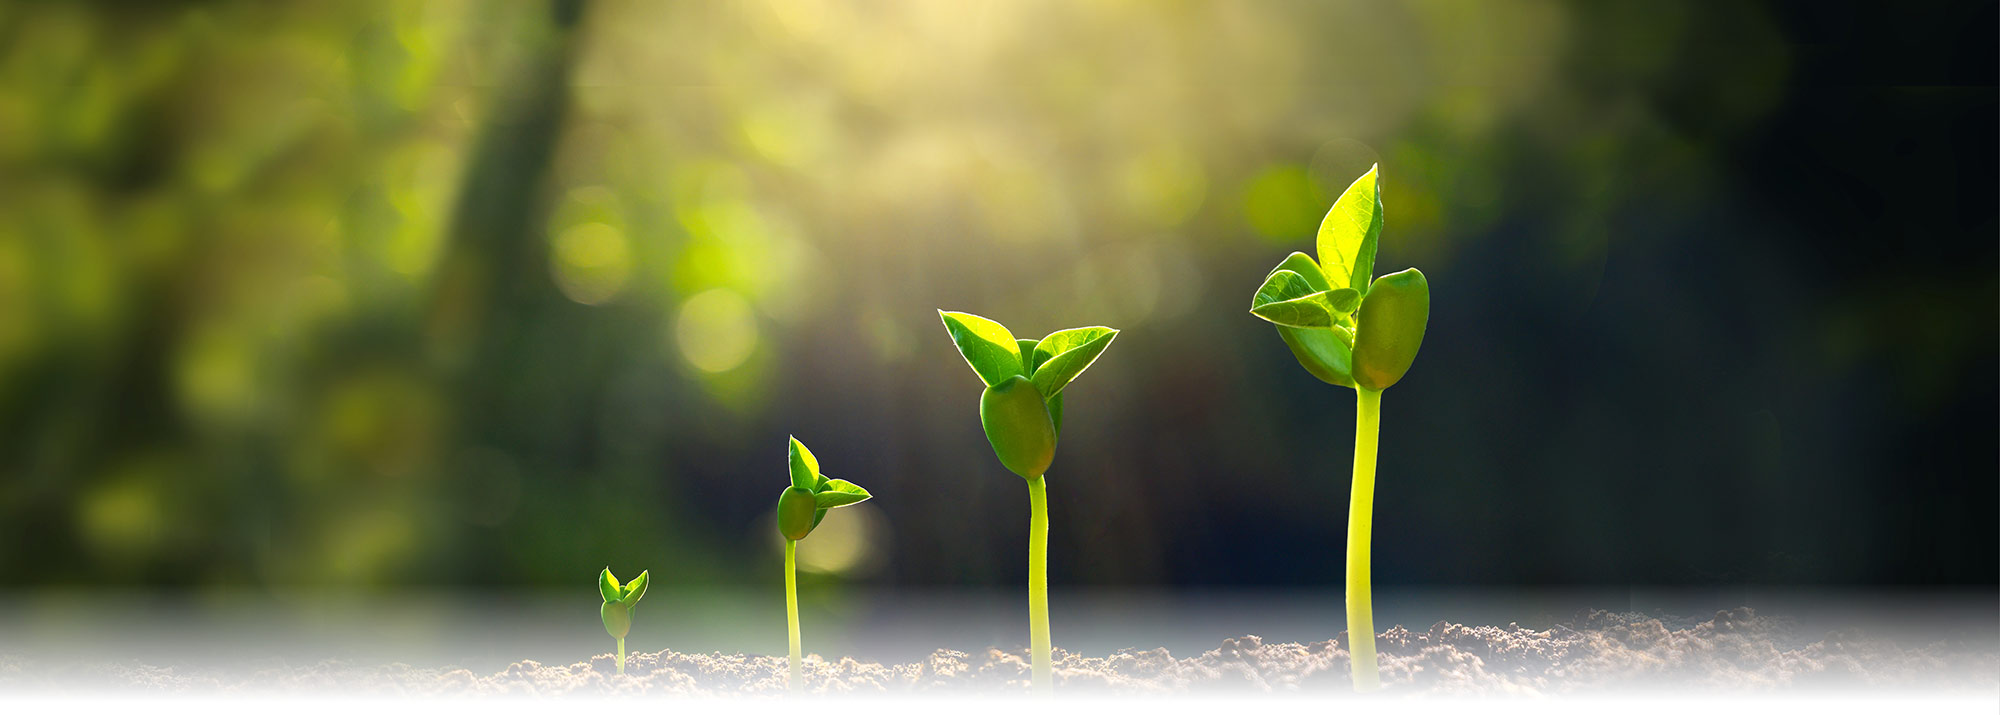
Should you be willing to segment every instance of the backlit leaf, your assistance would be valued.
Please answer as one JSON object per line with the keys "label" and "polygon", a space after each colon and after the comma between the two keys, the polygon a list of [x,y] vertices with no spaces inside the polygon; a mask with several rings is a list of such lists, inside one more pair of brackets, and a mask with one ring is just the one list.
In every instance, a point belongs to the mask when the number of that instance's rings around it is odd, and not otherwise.
{"label": "backlit leaf", "polygon": [[1377,166],[1372,168],[1351,184],[1329,211],[1323,220],[1317,235],[1317,248],[1320,266],[1326,275],[1331,288],[1348,287],[1364,294],[1368,290],[1380,235],[1383,229],[1382,204],[1378,183]]}
{"label": "backlit leaf", "polygon": [[607,567],[601,572],[599,581],[600,591],[604,601],[618,601],[621,595],[621,590],[619,582]]}
{"label": "backlit leaf", "polygon": [[986,385],[993,385],[1015,375],[1026,375],[1026,370],[1017,341],[1005,327],[994,321],[973,314],[940,310],[939,315],[963,357]]}
{"label": "backlit leaf", "polygon": [[811,491],[816,487],[819,479],[819,466],[813,454],[797,438],[793,437],[789,439],[788,460],[792,485]]}
{"label": "backlit leaf", "polygon": [[629,607],[639,601],[646,592],[649,582],[649,571],[643,571],[640,575],[624,585],[621,589],[620,601]]}
{"label": "backlit leaf", "polygon": [[816,506],[821,509],[836,508],[866,501],[872,496],[866,489],[845,480],[831,478],[822,490],[815,494]]}
{"label": "backlit leaf", "polygon": [[1052,333],[1039,341],[1033,352],[1037,366],[1031,379],[1042,396],[1053,397],[1059,395],[1066,385],[1091,365],[1116,337],[1119,331],[1106,327],[1095,326],[1063,330]]}
{"label": "backlit leaf", "polygon": [[1311,292],[1317,292],[1331,289],[1323,270],[1310,256],[1300,252],[1293,252],[1267,275],[1267,283],[1270,275],[1280,271],[1289,270],[1302,276],[1311,288]]}

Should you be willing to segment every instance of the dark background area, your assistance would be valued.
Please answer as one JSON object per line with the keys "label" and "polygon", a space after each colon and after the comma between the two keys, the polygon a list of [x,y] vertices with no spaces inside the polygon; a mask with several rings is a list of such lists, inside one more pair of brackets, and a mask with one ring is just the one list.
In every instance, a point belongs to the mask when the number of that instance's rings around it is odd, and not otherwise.
{"label": "dark background area", "polygon": [[936,307],[989,315],[1024,336],[1093,323],[1125,331],[1068,393],[1063,440],[1051,473],[1053,582],[1068,586],[1326,587],[1340,582],[1354,395],[1312,380],[1246,306],[1265,270],[1300,249],[1345,183],[1379,161],[1388,216],[1377,273],[1420,266],[1434,293],[1428,337],[1410,376],[1385,394],[1375,538],[1378,585],[1993,585],[2000,576],[2000,334],[1995,3],[1314,3],[713,5],[692,3],[363,4],[14,4],[0,20],[0,586],[392,589],[580,585],[606,563],[689,588],[775,581],[774,507],[789,433],[811,445],[828,474],[865,484],[878,498],[830,517],[855,528],[810,540],[852,584],[1008,588],[1024,579],[1025,489],[995,461],[977,426],[978,384],[936,321]]}

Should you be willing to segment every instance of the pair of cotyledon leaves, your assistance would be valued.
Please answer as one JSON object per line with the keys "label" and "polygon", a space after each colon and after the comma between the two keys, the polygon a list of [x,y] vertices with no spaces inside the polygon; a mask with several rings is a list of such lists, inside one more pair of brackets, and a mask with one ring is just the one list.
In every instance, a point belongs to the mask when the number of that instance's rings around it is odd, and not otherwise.
{"label": "pair of cotyledon leaves", "polygon": [[1429,300],[1427,281],[1415,268],[1371,279],[1384,219],[1377,169],[1373,167],[1342,194],[1323,220],[1316,239],[1319,262],[1302,253],[1293,253],[1272,270],[1253,297],[1251,313],[1274,324],[1303,367],[1317,377],[1332,384],[1380,390],[1396,383],[1408,369],[1419,347],[1427,322]]}
{"label": "pair of cotyledon leaves", "polygon": [[649,572],[645,571],[628,583],[621,584],[607,567],[600,573],[599,586],[604,602],[601,608],[601,617],[607,632],[612,638],[623,639],[629,633],[631,622],[631,611],[646,592],[649,580]]}
{"label": "pair of cotyledon leaves", "polygon": [[789,540],[796,541],[804,538],[822,522],[828,509],[852,505],[869,499],[872,495],[865,489],[846,480],[829,478],[822,474],[815,456],[794,436],[789,441],[788,460],[792,484],[781,493],[778,510],[779,531]]}
{"label": "pair of cotyledon leaves", "polygon": [[1041,478],[1051,461],[1062,422],[1064,388],[1095,361],[1119,333],[1113,328],[1097,326],[1059,330],[1039,340],[1017,339],[1001,323],[973,314],[939,310],[939,314],[958,350],[986,386],[981,399],[981,424],[1002,465],[1026,479]]}

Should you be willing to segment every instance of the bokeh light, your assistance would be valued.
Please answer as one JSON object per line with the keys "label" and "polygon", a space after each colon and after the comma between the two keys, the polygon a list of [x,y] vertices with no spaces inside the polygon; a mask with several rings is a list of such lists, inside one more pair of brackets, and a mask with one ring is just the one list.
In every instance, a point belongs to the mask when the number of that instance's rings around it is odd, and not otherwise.
{"label": "bokeh light", "polygon": [[680,308],[674,331],[675,342],[681,354],[689,364],[703,371],[714,373],[727,372],[744,363],[758,346],[759,336],[755,313],[749,303],[733,291],[717,288],[690,297]]}

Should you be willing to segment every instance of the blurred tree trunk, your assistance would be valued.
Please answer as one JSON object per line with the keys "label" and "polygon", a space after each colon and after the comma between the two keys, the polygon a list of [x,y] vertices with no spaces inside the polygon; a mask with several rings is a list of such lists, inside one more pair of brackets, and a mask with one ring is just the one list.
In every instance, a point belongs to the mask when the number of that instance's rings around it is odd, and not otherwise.
{"label": "blurred tree trunk", "polygon": [[[445,257],[428,308],[425,330],[430,354],[453,398],[456,435],[445,444],[506,449],[523,459],[536,451],[537,426],[556,411],[536,417],[536,386],[563,382],[547,354],[564,342],[546,329],[564,330],[566,321],[550,313],[571,307],[550,280],[544,190],[570,108],[569,79],[579,50],[583,0],[552,0],[548,25],[522,32],[527,42],[495,90],[466,167],[464,181],[450,224]],[[492,543],[444,550],[465,557],[436,567],[450,573],[437,574],[448,581],[463,582],[495,577],[504,546]],[[485,492],[491,476],[447,456],[444,487],[450,498],[461,499]],[[473,538],[460,529],[451,529],[452,538]]]}

